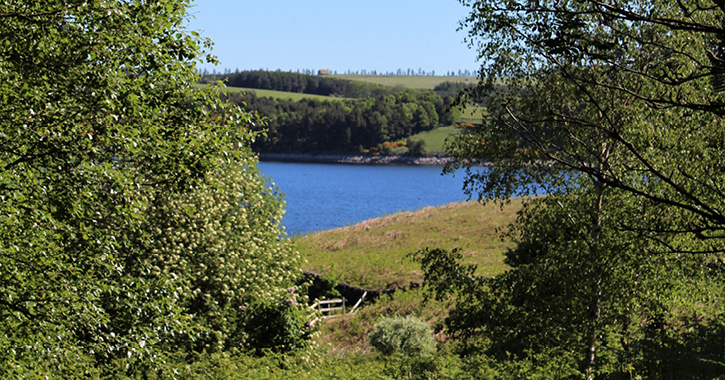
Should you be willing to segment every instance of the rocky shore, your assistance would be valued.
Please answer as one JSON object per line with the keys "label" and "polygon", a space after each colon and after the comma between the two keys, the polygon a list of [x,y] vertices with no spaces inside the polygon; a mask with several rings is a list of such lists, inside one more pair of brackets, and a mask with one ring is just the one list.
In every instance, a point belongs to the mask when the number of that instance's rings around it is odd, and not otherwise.
{"label": "rocky shore", "polygon": [[358,164],[369,165],[419,165],[442,166],[450,161],[450,157],[444,156],[427,156],[419,157],[392,155],[386,156],[348,155],[332,155],[322,154],[318,155],[308,154],[263,153],[259,154],[260,161],[293,162],[316,163]]}

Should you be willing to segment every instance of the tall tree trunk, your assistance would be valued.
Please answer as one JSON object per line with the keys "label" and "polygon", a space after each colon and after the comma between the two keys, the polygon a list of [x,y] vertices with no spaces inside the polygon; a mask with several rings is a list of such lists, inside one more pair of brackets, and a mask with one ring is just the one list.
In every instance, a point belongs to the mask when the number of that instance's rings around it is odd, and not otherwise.
{"label": "tall tree trunk", "polygon": [[595,372],[597,341],[598,327],[600,316],[600,312],[601,288],[598,280],[595,296],[591,308],[590,327],[587,336],[588,336],[585,360],[585,374],[587,380],[593,380],[595,376]]}
{"label": "tall tree trunk", "polygon": [[[594,293],[589,309],[590,326],[587,332],[587,342],[584,365],[586,380],[593,380],[595,376],[597,340],[599,322],[601,314],[601,299],[602,295],[601,282],[601,278],[596,278]],[[592,222],[590,254],[592,260],[598,260],[601,253],[602,227],[603,200],[605,187],[604,183],[596,179],[594,181],[595,201],[592,213]],[[598,277],[598,271],[595,267],[594,274]],[[606,149],[604,149],[604,155],[606,155]]]}

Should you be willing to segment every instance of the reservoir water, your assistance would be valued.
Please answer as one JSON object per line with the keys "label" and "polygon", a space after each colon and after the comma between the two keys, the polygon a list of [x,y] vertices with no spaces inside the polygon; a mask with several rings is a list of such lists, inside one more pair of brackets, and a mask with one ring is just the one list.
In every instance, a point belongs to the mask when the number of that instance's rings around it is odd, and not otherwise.
{"label": "reservoir water", "polygon": [[443,168],[432,166],[388,166],[298,163],[261,162],[259,166],[263,175],[269,178],[285,196],[287,214],[282,222],[290,236],[351,225],[369,219],[391,214],[400,211],[413,211],[429,206],[438,206],[467,199],[462,190],[463,184],[463,175],[441,175]]}

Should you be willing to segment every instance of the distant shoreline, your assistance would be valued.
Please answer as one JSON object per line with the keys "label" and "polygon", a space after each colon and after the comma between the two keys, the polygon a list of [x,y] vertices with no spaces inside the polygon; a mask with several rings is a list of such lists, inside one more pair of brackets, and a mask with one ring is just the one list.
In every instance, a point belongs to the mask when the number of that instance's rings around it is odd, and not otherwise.
{"label": "distant shoreline", "polygon": [[259,153],[259,161],[310,163],[358,164],[363,165],[414,165],[437,166],[443,166],[452,160],[447,156],[427,156],[419,157],[395,155],[380,156],[348,155],[320,154],[319,155],[309,154],[285,153]]}

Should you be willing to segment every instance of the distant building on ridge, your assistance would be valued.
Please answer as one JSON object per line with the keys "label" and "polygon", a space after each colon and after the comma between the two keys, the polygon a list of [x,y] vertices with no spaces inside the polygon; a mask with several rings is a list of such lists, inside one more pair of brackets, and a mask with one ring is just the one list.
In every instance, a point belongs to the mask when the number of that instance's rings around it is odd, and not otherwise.
{"label": "distant building on ridge", "polygon": [[321,69],[318,71],[318,75],[331,75],[331,71],[328,69]]}

